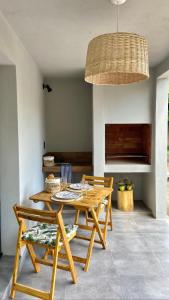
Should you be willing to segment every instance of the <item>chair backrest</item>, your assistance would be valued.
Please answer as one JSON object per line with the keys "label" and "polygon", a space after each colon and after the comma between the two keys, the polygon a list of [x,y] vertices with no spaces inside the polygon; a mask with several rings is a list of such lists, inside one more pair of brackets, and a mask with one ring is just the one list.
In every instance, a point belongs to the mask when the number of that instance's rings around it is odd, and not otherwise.
{"label": "chair backrest", "polygon": [[107,188],[112,188],[114,179],[113,177],[99,177],[93,176],[83,175],[82,180],[86,181],[91,185],[100,186],[109,187]]}
{"label": "chair backrest", "polygon": [[48,211],[36,209],[23,207],[24,206],[18,206],[16,203],[13,208],[18,222],[24,219],[34,221],[40,222],[41,223],[56,224],[58,223],[57,218],[58,215],[61,210],[60,208],[57,212],[53,211]]}

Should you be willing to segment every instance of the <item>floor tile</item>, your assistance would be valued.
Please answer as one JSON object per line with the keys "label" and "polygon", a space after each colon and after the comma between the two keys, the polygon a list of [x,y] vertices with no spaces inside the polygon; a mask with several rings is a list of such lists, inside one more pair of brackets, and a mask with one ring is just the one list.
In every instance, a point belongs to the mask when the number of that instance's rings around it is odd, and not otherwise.
{"label": "floor tile", "polygon": [[166,277],[169,277],[169,252],[153,252],[153,253],[156,257],[161,265],[164,273]]}
{"label": "floor tile", "polygon": [[141,233],[165,233],[165,232],[169,234],[169,225],[168,221],[162,220],[158,220],[152,219],[151,221],[149,220],[139,220],[135,219],[136,226],[136,230]]}
{"label": "floor tile", "polygon": [[164,271],[160,263],[157,259],[152,253],[146,252],[141,253],[133,252],[123,254],[119,252],[120,253],[114,253],[114,261],[113,263],[115,272],[120,276],[122,275],[131,276],[155,276],[157,273],[157,269],[158,271],[159,276],[164,276]]}
{"label": "floor tile", "polygon": [[155,232],[156,233],[148,233],[150,234],[144,233],[144,234],[142,233],[140,234],[141,238],[145,241],[150,250],[156,252],[168,252],[169,254],[169,233],[163,232],[159,233]]}
{"label": "floor tile", "polygon": [[137,231],[137,227],[135,221],[128,217],[129,218],[122,219],[124,218],[119,219],[115,221],[114,220],[113,227],[114,232],[124,233],[125,232],[135,232]]}
{"label": "floor tile", "polygon": [[116,300],[122,300],[124,299],[124,295],[122,290],[121,287],[120,279],[117,277],[113,277],[113,274],[112,277],[114,279],[110,280],[107,276],[101,276],[98,272],[93,276],[87,276],[89,274],[86,274],[85,280],[83,276],[80,281],[79,284],[75,286],[66,287],[65,300],[86,300],[84,299],[91,300],[95,299],[99,300],[104,299],[109,300],[107,299]]}
{"label": "floor tile", "polygon": [[128,232],[125,234],[123,234],[123,235],[118,232],[119,233],[115,233],[108,241],[108,246],[111,250],[112,252],[116,252],[124,254],[124,253],[139,252],[148,252],[149,250],[149,249],[145,241],[139,236],[141,235],[135,232]]}
{"label": "floor tile", "polygon": [[168,300],[169,298],[169,278],[157,276],[153,277],[139,276],[132,277],[126,276],[122,276],[120,280],[124,283],[124,287],[123,287],[125,296],[124,300]]}
{"label": "floor tile", "polygon": [[11,275],[13,268],[14,257],[12,256],[5,256],[5,255],[0,258],[0,299],[2,298],[2,294],[3,294],[8,284],[11,277]]}

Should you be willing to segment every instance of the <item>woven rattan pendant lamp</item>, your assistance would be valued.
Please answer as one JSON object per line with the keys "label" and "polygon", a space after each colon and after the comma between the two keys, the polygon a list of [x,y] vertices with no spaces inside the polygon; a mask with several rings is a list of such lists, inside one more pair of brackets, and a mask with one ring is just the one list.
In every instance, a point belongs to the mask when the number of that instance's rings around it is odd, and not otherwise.
{"label": "woven rattan pendant lamp", "polygon": [[85,76],[85,81],[93,84],[100,85],[115,85],[128,84],[141,81],[149,78],[148,46],[147,42],[144,37],[134,33],[120,32],[118,31],[118,27],[119,5],[124,3],[127,0],[111,0],[112,3],[117,5],[117,32],[113,33],[104,34],[96,37],[89,42],[86,61]]}

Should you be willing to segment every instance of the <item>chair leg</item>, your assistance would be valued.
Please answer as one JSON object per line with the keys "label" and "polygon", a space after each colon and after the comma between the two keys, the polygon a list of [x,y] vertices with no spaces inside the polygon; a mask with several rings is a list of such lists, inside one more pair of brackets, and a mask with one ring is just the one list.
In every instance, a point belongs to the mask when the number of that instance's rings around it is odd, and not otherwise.
{"label": "chair leg", "polygon": [[40,266],[36,261],[36,255],[34,251],[33,246],[29,244],[26,245],[26,246],[30,256],[34,269],[34,270],[37,274],[40,270]]}
{"label": "chair leg", "polygon": [[46,249],[43,256],[43,260],[44,258],[45,260],[48,259],[49,251],[50,250]]}
{"label": "chair leg", "polygon": [[53,300],[54,296],[55,288],[56,276],[57,268],[58,258],[59,246],[60,236],[60,232],[58,232],[56,240],[56,245],[57,245],[54,251],[53,260],[53,268],[52,275],[51,286],[49,300]]}
{"label": "chair leg", "polygon": [[112,205],[110,205],[109,212],[110,224],[111,232],[113,230],[113,226],[112,213]]}
{"label": "chair leg", "polygon": [[61,234],[63,241],[63,243],[67,257],[68,261],[69,261],[70,269],[72,277],[73,282],[76,283],[77,281],[77,276],[74,264],[73,258],[71,252],[70,246],[68,241],[67,238],[65,229],[62,217],[59,213],[58,215],[58,222],[60,226]]}
{"label": "chair leg", "polygon": [[15,286],[17,279],[19,264],[20,247],[20,241],[22,233],[22,223],[20,223],[20,225],[18,235],[16,249],[16,253],[15,257],[14,266],[13,274],[12,283],[10,297],[12,299],[14,299],[15,295]]}
{"label": "chair leg", "polygon": [[18,271],[19,263],[19,257],[20,251],[19,246],[16,251],[14,266],[13,276],[12,283],[11,291],[10,296],[11,299],[14,299],[15,295],[15,291],[14,286],[16,283]]}
{"label": "chair leg", "polygon": [[84,271],[86,272],[88,271],[91,259],[92,252],[94,244],[95,234],[96,236],[96,229],[94,224],[93,226],[93,230],[90,238],[90,242],[88,248],[86,260],[86,263],[84,267]]}
{"label": "chair leg", "polygon": [[88,211],[85,211],[86,224],[88,227]]}

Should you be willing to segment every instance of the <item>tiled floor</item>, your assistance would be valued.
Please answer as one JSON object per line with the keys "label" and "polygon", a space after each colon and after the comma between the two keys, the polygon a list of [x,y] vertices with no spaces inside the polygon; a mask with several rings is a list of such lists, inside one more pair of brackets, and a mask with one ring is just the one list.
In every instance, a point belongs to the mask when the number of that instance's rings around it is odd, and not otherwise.
{"label": "tiled floor", "polygon": [[[155,220],[147,213],[141,211],[129,214],[119,213],[115,210],[114,217],[114,232],[109,231],[107,249],[103,250],[97,245],[93,252],[91,265],[88,273],[85,273],[80,265],[76,264],[78,275],[78,283],[75,285],[71,283],[70,273],[59,270],[57,275],[55,299],[61,300],[99,300],[103,299],[139,300],[145,299],[158,300],[169,299],[169,224],[168,220]],[[37,288],[48,289],[50,282],[50,268],[43,266],[39,274],[33,273],[32,267],[29,259],[27,259],[24,265],[19,281],[26,284],[29,284]],[[85,253],[86,247],[86,242],[74,240],[71,244],[72,252],[76,255]],[[21,300],[36,299],[29,296],[17,293],[15,300]],[[69,213],[69,217],[65,216],[67,221],[71,218]]]}
{"label": "tiled floor", "polygon": [[169,178],[167,181],[167,213],[169,216]]}
{"label": "tiled floor", "polygon": [[0,299],[2,299],[2,295],[4,292],[10,280],[13,267],[13,263],[14,259],[12,256],[2,256],[0,259]]}
{"label": "tiled floor", "polygon": [[[167,175],[167,213],[169,216],[169,179]],[[168,171],[167,174],[169,173],[169,156],[168,154],[167,163],[167,167]]]}

